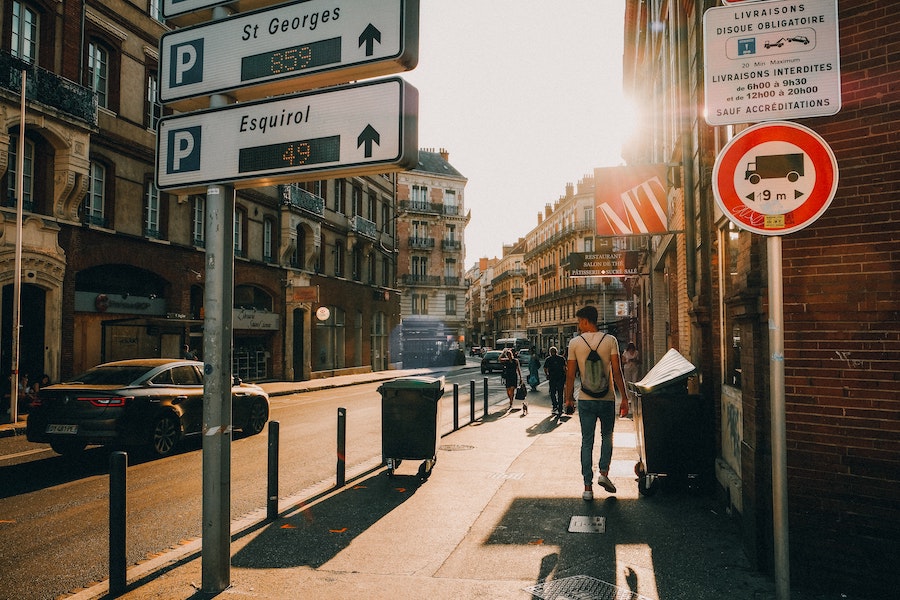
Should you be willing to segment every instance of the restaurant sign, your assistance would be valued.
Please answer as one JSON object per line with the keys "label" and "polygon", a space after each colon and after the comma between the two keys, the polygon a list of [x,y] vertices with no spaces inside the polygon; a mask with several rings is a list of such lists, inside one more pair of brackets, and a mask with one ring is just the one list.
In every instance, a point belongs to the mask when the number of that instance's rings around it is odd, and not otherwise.
{"label": "restaurant sign", "polygon": [[639,251],[607,251],[594,253],[570,253],[565,268],[567,276],[572,277],[624,277],[638,275]]}

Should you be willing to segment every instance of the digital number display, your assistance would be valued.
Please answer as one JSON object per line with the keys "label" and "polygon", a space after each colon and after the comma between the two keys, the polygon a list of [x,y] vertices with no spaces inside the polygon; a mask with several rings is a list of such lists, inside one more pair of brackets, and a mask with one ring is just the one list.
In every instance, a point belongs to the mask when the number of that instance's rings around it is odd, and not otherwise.
{"label": "digital number display", "polygon": [[238,173],[249,173],[253,172],[339,161],[340,157],[340,135],[245,148],[239,149],[238,164]]}
{"label": "digital number display", "polygon": [[258,54],[241,58],[241,81],[249,81],[260,78],[313,68],[325,65],[341,62],[341,37],[329,39]]}

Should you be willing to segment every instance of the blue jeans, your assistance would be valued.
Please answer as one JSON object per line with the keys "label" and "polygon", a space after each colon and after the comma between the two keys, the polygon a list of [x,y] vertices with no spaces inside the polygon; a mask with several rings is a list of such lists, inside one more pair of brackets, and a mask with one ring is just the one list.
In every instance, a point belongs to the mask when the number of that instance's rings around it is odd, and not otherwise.
{"label": "blue jeans", "polygon": [[601,444],[600,457],[598,465],[601,472],[608,472],[611,462],[613,447],[613,433],[616,417],[616,401],[604,400],[578,400],[578,410],[581,427],[582,438],[581,453],[581,466],[585,486],[592,485],[593,477],[593,451],[595,436],[596,422],[599,418],[601,426]]}

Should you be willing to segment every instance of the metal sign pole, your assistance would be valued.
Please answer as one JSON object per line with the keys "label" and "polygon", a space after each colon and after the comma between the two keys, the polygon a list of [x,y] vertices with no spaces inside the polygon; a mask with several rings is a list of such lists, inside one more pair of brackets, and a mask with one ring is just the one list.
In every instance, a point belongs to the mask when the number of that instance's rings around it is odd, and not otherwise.
{"label": "metal sign pole", "polygon": [[770,375],[772,470],[773,502],[774,560],[776,600],[790,600],[790,590],[787,490],[786,432],[785,417],[784,321],[783,310],[782,240],[780,236],[769,236],[767,240],[768,260]]}
{"label": "metal sign pole", "polygon": [[[204,337],[203,355],[205,375],[204,379],[202,469],[202,591],[206,593],[219,593],[230,587],[230,522],[232,399],[232,323],[233,313],[235,198],[233,185],[210,185],[206,192],[205,239]],[[228,96],[211,96],[210,102],[214,107],[232,103]],[[215,7],[212,18],[223,18],[229,14],[226,8]]]}
{"label": "metal sign pole", "polygon": [[[26,72],[23,68],[21,72],[21,82],[19,131],[17,143],[16,172],[16,188],[17,192],[16,213],[16,242],[15,246],[12,333],[12,365],[10,379],[10,423],[16,424],[18,418],[19,388],[20,369],[19,371],[20,351],[21,306],[21,286],[23,239],[24,179],[25,125],[26,95]],[[26,393],[24,388],[21,393]]]}

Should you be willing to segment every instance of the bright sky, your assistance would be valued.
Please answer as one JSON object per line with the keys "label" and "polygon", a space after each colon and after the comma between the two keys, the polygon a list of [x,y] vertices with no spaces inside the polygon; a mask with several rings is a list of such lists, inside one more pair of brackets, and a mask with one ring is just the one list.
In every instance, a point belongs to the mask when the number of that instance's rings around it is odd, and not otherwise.
{"label": "bright sky", "polygon": [[419,148],[448,149],[451,163],[467,180],[464,202],[473,215],[465,231],[466,269],[483,256],[502,257],[502,246],[516,241],[537,225],[537,213],[565,193],[566,182],[576,183],[596,167],[621,165],[620,146],[634,120],[621,94],[624,3],[620,0],[566,0],[559,2],[508,0],[421,0],[419,64],[415,70],[400,75],[419,90]]}

